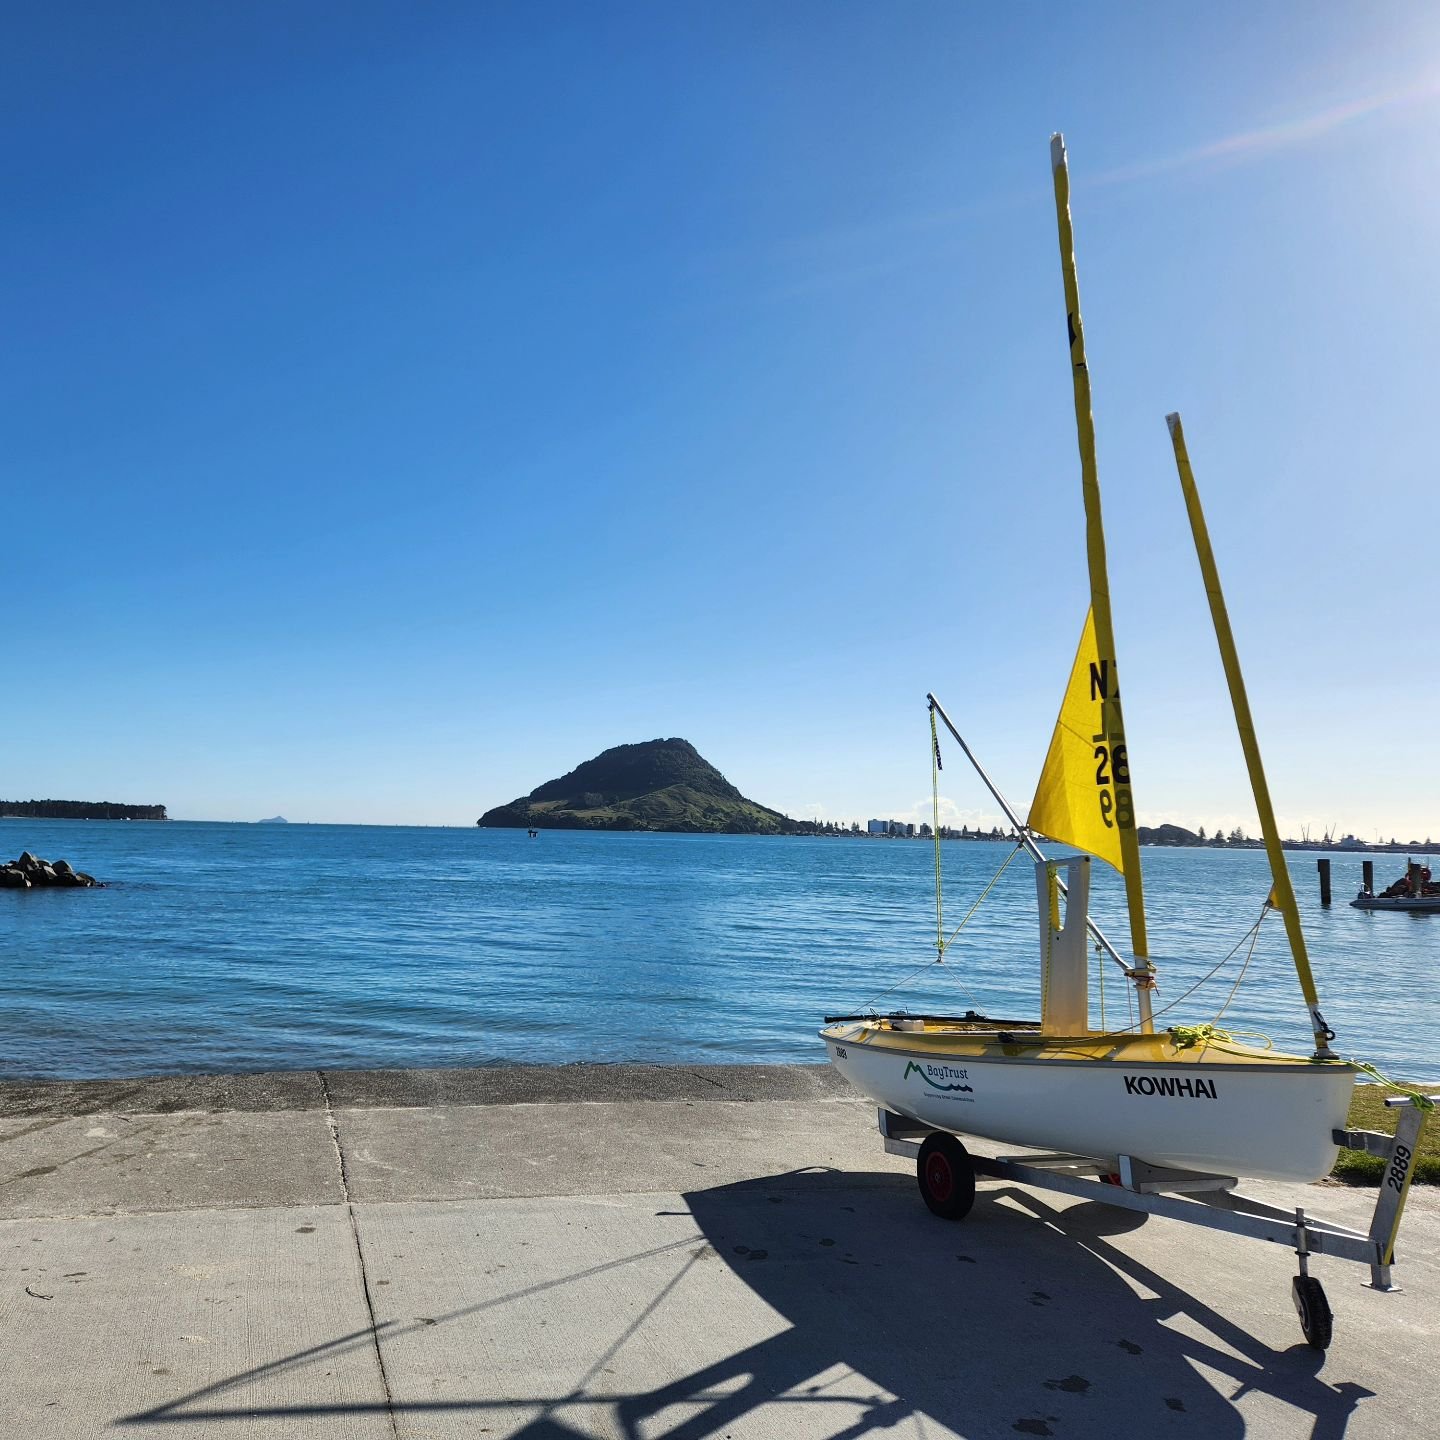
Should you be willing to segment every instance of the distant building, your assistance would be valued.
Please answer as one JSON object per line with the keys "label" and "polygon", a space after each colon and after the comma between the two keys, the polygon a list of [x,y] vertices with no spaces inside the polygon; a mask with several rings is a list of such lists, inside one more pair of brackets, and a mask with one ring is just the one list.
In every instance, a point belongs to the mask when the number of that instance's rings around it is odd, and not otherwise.
{"label": "distant building", "polygon": [[868,834],[873,835],[887,835],[889,832],[890,822],[884,820],[874,819],[870,819],[867,823],[866,829]]}

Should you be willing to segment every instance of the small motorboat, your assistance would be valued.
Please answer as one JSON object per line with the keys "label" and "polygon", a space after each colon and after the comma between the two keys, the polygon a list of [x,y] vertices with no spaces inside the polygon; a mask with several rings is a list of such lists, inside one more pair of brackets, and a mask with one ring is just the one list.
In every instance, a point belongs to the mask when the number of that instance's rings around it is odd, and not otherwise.
{"label": "small motorboat", "polygon": [[1440,884],[1432,883],[1430,866],[1410,861],[1406,873],[1377,895],[1369,889],[1362,889],[1351,904],[1354,908],[1379,911],[1403,911],[1411,913],[1440,913]]}

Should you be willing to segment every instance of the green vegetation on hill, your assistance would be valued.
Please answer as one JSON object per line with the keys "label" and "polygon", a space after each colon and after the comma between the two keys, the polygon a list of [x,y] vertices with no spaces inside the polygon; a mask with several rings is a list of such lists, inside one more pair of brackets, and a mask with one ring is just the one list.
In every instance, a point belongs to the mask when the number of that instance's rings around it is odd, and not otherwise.
{"label": "green vegetation on hill", "polygon": [[543,783],[527,796],[490,810],[476,822],[480,826],[764,834],[794,833],[799,827],[786,817],[745,797],[685,739],[673,738],[612,747],[560,778]]}
{"label": "green vegetation on hill", "polygon": [[1140,843],[1150,845],[1192,846],[1202,843],[1197,834],[1177,825],[1171,824],[1163,824],[1157,827],[1137,826]]}
{"label": "green vegetation on hill", "polygon": [[0,800],[0,817],[58,819],[167,820],[166,806],[161,805],[129,805],[110,802],[85,802],[51,799],[31,801]]}

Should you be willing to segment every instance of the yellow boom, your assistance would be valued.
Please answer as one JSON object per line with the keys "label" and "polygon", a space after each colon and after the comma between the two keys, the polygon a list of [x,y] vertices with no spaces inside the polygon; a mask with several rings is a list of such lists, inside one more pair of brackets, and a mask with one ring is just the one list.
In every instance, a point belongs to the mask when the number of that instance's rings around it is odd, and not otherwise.
{"label": "yellow boom", "polygon": [[1281,911],[1300,983],[1311,1019],[1317,1058],[1336,1058],[1328,1043],[1335,1038],[1320,1012],[1317,991],[1309,962],[1294,890],[1285,860],[1263,769],[1245,687],[1206,523],[1198,494],[1178,412],[1166,417],[1207,595],[1271,869],[1273,903]]}

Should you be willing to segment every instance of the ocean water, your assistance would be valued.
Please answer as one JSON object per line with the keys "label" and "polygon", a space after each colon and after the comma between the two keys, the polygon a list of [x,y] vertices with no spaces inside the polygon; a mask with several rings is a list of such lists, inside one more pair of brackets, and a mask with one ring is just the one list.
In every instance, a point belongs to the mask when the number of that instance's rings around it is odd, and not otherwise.
{"label": "ocean water", "polygon": [[[0,891],[0,1076],[61,1078],[272,1069],[592,1062],[804,1062],[824,1059],[815,1034],[823,1015],[881,1007],[951,1011],[973,1007],[1014,1019],[1039,1013],[1034,868],[1020,854],[936,967],[933,850],[929,842],[632,834],[373,827],[3,821],[0,852],[63,858],[111,883],[103,890]],[[1335,856],[1336,905],[1320,909],[1313,853],[1290,855],[1322,1003],[1341,1050],[1405,1079],[1440,1081],[1440,1060],[1428,1040],[1440,1018],[1440,917],[1359,913],[1346,903],[1360,883],[1360,857]],[[1270,882],[1262,851],[1144,850],[1153,955],[1160,969],[1162,1024],[1213,1020],[1230,995]],[[1308,1054],[1307,1022],[1278,915],[1263,924],[1245,975],[1219,1023]],[[955,926],[1014,849],[1007,844],[951,842],[943,846],[947,928]],[[1117,942],[1125,934],[1122,884],[1097,864],[1091,911]],[[1103,994],[1108,1018],[1126,1024],[1127,990],[1110,964]],[[1238,955],[1194,995],[1180,998],[1239,943]],[[1376,879],[1400,873],[1405,856],[1380,856]]]}

